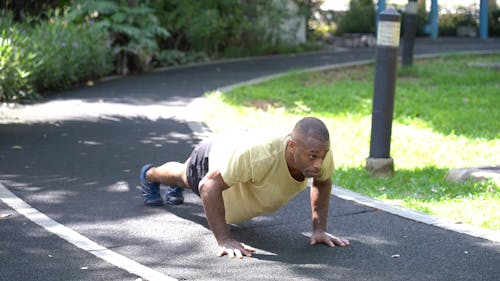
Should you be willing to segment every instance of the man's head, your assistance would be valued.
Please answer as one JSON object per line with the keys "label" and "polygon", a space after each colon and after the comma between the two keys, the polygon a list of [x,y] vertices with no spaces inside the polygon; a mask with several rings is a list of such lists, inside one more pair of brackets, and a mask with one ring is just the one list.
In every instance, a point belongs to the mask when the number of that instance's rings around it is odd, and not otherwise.
{"label": "man's head", "polygon": [[300,120],[295,126],[292,132],[288,145],[289,155],[287,159],[289,167],[293,170],[298,170],[306,177],[316,177],[320,175],[322,165],[326,155],[330,148],[330,142],[328,129],[322,121],[313,117],[307,117]]}

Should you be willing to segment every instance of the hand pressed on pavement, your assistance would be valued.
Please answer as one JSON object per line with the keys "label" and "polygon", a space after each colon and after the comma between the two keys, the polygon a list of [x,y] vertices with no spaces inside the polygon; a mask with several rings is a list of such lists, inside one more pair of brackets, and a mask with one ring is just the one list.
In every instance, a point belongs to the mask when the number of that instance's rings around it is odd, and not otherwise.
{"label": "hand pressed on pavement", "polygon": [[248,257],[252,256],[251,252],[252,253],[256,251],[257,250],[252,247],[247,245],[239,242],[233,239],[228,239],[219,243],[219,247],[218,254],[216,254],[220,257],[223,256],[227,254],[230,258],[243,258],[243,256],[247,256]]}
{"label": "hand pressed on pavement", "polygon": [[350,244],[348,239],[342,238],[337,237],[328,233],[324,231],[314,231],[311,237],[311,245],[316,245],[314,244],[322,243],[328,245],[329,247],[342,246],[342,247],[347,246]]}

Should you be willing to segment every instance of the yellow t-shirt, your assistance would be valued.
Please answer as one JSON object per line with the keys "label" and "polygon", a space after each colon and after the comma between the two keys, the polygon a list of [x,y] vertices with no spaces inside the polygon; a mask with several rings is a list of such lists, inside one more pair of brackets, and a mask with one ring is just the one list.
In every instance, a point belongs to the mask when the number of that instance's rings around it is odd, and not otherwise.
{"label": "yellow t-shirt", "polygon": [[[273,212],[283,206],[296,195],[307,187],[307,179],[299,182],[290,175],[285,158],[285,150],[289,134],[275,131],[263,130],[253,130],[244,132],[225,134],[219,136],[215,139],[210,152],[209,161],[210,170],[219,169],[224,180],[230,187],[223,192],[223,197],[225,208],[226,223],[238,223],[257,216]],[[326,180],[332,176],[334,166],[332,150],[330,149],[323,163],[320,180]]]}

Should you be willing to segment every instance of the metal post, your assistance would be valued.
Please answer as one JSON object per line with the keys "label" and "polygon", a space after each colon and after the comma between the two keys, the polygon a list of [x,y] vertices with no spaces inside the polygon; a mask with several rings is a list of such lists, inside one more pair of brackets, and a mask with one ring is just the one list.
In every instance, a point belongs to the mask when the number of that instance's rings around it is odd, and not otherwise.
{"label": "metal post", "polygon": [[394,104],[395,87],[398,53],[400,38],[400,15],[395,9],[388,9],[379,14],[379,22],[377,36],[377,45],[376,56],[375,77],[373,97],[372,122],[370,146],[370,154],[366,162],[366,168],[373,176],[388,176],[393,174],[394,170],[393,160],[390,156],[390,145]]}
{"label": "metal post", "polygon": [[439,18],[439,11],[438,0],[432,0],[431,3],[431,9],[429,17],[431,32],[430,30],[431,37],[432,39],[436,39],[438,38],[439,30],[439,22],[438,24]]}
{"label": "metal post", "polygon": [[480,3],[480,19],[479,34],[481,39],[488,39],[488,0],[481,0]]}
{"label": "metal post", "polygon": [[402,59],[402,63],[403,67],[411,66],[413,62],[414,43],[416,34],[417,26],[417,17],[418,5],[417,0],[409,0],[409,1],[405,9],[405,16],[404,29],[403,40]]}

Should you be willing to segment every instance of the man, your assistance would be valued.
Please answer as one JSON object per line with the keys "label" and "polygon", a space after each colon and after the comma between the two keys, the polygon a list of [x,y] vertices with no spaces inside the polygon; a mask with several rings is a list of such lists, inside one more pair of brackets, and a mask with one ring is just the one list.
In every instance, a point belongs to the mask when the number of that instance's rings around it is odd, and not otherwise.
{"label": "man", "polygon": [[310,244],[323,243],[331,247],[349,245],[349,240],[332,236],[327,231],[327,217],[332,183],[331,178],[333,171],[333,155],[331,150],[328,130],[323,122],[313,117],[307,117],[297,123],[291,133],[249,131],[238,134],[216,136],[203,141],[194,149],[190,157],[185,163],[169,162],[157,167],[147,165],[142,168],[140,177],[145,205],[162,205],[162,200],[159,189],[160,184],[191,189],[201,197],[207,220],[219,246],[218,257],[227,254],[230,258],[249,256],[256,250],[232,238],[227,223],[238,223],[254,217],[272,212],[280,208],[296,195],[307,187],[308,178],[313,178],[310,195],[312,211],[313,231]]}

